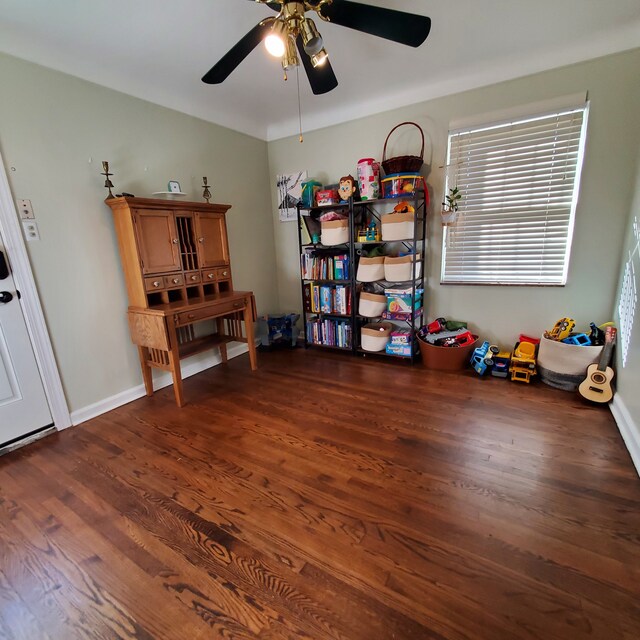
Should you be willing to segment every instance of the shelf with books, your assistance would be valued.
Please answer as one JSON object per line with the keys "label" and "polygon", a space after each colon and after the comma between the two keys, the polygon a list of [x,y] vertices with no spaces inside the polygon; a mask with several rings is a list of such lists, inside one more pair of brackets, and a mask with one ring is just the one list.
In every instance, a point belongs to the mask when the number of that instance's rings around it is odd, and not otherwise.
{"label": "shelf with books", "polygon": [[335,347],[346,349],[352,349],[353,343],[353,334],[352,325],[350,321],[327,318],[306,319],[305,326],[305,341],[307,345]]}
{"label": "shelf with books", "polygon": [[[426,239],[427,192],[420,191],[400,197],[343,203],[338,205],[298,209],[298,230],[305,342],[309,346],[338,347],[356,354],[371,353],[413,360],[417,354],[416,334],[425,313],[423,295],[425,280],[422,267],[425,261]],[[403,313],[390,306],[376,318],[359,315],[359,295],[363,291],[379,294],[400,288],[412,303]],[[322,221],[326,213],[332,210],[348,217],[348,242],[338,245],[326,246],[318,242],[322,236]],[[404,270],[399,271],[390,270],[392,280],[382,277],[372,282],[360,282],[357,278],[360,258],[378,256],[388,257],[397,269],[399,262]],[[385,348],[380,352],[365,351],[361,346],[361,330],[364,325],[383,321],[392,323],[395,327]],[[403,210],[413,214],[399,219],[410,218],[409,224],[403,225],[400,233],[386,233],[397,221],[387,215]]]}
{"label": "shelf with books", "polygon": [[303,301],[305,314],[313,313],[337,314],[351,317],[352,309],[352,284],[320,284],[313,282],[303,282]]}
{"label": "shelf with books", "polygon": [[[368,231],[369,235],[379,238],[379,242],[356,242],[356,290],[358,298],[362,291],[385,296],[387,300],[386,308],[378,318],[364,317],[356,314],[354,327],[356,331],[354,351],[359,354],[374,354],[413,361],[417,354],[416,332],[421,325],[424,314],[424,297],[425,283],[424,270],[426,243],[426,221],[428,198],[424,190],[396,198],[353,203],[360,226],[355,235],[361,237]],[[384,349],[380,351],[369,351],[362,348],[361,328],[376,322],[391,323],[393,327]],[[358,269],[361,257],[384,257],[383,266],[384,274],[375,268],[371,270],[370,260],[362,272],[363,282],[358,280]]]}
{"label": "shelf with books", "polygon": [[301,276],[303,280],[350,281],[351,267],[352,262],[348,250],[332,249],[325,249],[305,247],[301,252]]}

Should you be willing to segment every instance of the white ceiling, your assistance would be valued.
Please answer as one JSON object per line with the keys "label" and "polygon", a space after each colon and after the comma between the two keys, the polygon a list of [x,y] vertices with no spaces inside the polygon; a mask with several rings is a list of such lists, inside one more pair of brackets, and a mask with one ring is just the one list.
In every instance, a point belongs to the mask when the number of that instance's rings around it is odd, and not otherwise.
{"label": "white ceiling", "polygon": [[[297,132],[298,116],[295,73],[285,84],[278,61],[268,55],[262,46],[257,47],[222,85],[204,85],[199,78],[245,33],[264,17],[275,14],[265,6],[243,0],[0,0],[0,51],[271,141]],[[300,84],[304,130],[309,130],[458,91],[640,46],[640,0],[375,0],[369,3],[432,17],[432,32],[422,47],[415,49],[316,20],[340,85],[328,94],[314,97],[301,67]]]}

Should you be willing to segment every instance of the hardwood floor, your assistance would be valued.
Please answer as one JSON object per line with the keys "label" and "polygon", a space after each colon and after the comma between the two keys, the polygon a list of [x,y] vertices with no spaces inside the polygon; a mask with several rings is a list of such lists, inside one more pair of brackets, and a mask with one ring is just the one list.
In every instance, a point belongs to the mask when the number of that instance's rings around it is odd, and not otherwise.
{"label": "hardwood floor", "polygon": [[94,638],[363,639],[635,639],[640,638],[640,482],[608,410],[538,383],[530,386],[471,374],[444,374],[389,362],[301,349],[260,355],[260,370],[250,373],[246,355],[185,381],[186,407],[177,409],[170,388],[0,458],[0,637],[13,640]]}

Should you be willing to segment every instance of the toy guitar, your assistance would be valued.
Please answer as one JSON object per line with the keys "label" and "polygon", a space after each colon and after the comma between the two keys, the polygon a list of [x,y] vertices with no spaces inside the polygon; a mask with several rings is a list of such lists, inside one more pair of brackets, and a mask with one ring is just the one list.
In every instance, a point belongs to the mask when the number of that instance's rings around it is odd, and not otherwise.
{"label": "toy guitar", "polygon": [[611,386],[611,381],[614,376],[614,371],[608,366],[610,362],[617,331],[615,327],[607,327],[605,334],[605,345],[598,363],[589,365],[587,369],[587,374],[585,380],[579,385],[578,390],[583,397],[591,401],[601,403],[607,403],[613,398],[613,392]]}

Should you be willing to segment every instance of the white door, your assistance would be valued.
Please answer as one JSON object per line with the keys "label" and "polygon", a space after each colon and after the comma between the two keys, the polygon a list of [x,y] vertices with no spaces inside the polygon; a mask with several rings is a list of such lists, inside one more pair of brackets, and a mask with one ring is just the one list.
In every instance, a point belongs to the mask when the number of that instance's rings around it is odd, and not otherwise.
{"label": "white door", "polygon": [[7,254],[0,235],[0,446],[52,425],[52,418],[25,322],[19,298],[11,272]]}

